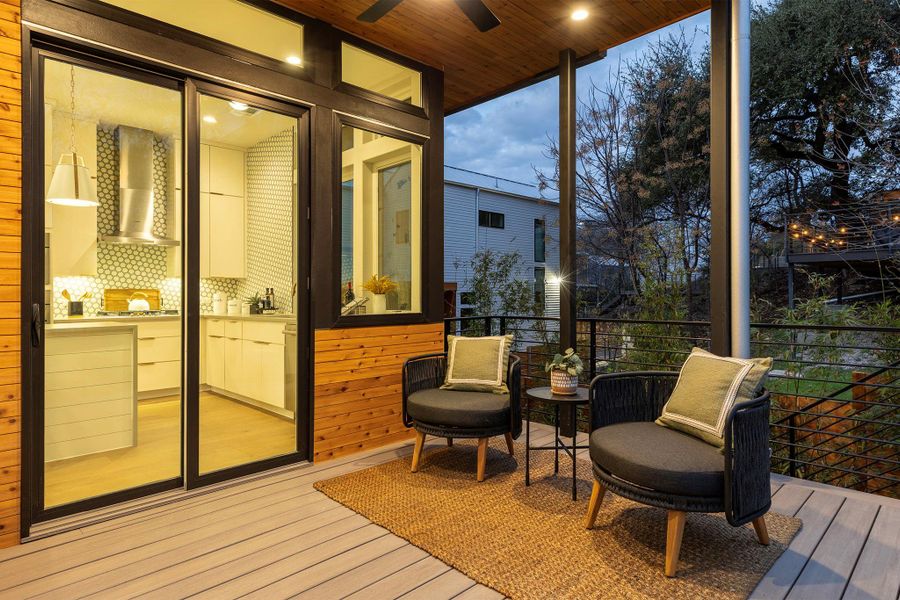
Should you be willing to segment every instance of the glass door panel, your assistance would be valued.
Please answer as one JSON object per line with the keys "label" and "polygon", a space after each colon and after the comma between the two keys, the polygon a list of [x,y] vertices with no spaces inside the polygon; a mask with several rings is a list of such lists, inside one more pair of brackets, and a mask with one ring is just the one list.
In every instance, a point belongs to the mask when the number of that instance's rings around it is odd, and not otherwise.
{"label": "glass door panel", "polygon": [[200,340],[199,473],[203,474],[293,453],[297,450],[296,403],[296,379],[297,299],[295,277],[297,270],[297,213],[297,118],[236,101],[200,93],[199,245]]}
{"label": "glass door panel", "polygon": [[168,481],[173,488],[182,474],[182,298],[181,283],[182,193],[181,189],[182,91],[48,58],[43,60],[45,227],[43,426],[43,509],[48,509]]}

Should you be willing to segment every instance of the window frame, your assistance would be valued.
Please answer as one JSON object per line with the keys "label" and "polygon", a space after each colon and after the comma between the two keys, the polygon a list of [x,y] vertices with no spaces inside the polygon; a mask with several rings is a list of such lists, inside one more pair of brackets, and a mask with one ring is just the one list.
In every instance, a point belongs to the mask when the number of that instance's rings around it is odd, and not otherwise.
{"label": "window frame", "polygon": [[308,55],[313,53],[313,45],[309,41],[314,20],[304,16],[293,10],[265,0],[238,0],[257,9],[303,26],[303,64],[295,66],[232,44],[162,21],[108,3],[103,0],[52,0],[60,4],[135,28],[156,33],[167,38],[220,54],[241,62],[268,69],[306,81],[315,82],[315,61],[306,59]]}
{"label": "window frame", "polygon": [[[479,209],[478,212],[478,226],[493,229],[505,230],[505,213],[494,211]],[[494,217],[499,217],[499,225],[493,225]],[[487,224],[482,224],[482,216],[486,217]]]}
{"label": "window frame", "polygon": [[[431,253],[435,250],[427,242],[433,237],[427,234],[433,227],[441,227],[442,214],[430,209],[431,179],[429,175],[431,139],[358,117],[334,113],[333,142],[334,146],[332,188],[332,261],[322,261],[313,265],[313,269],[329,268],[328,277],[320,279],[332,281],[331,290],[327,295],[334,328],[366,327],[388,325],[429,323],[430,305],[429,300],[429,282],[434,274],[429,267]],[[342,290],[340,281],[342,212],[341,193],[345,181],[342,160],[342,130],[345,125],[421,146],[421,169],[420,220],[421,240],[419,252],[419,295],[419,312],[352,315],[341,315],[340,307]],[[386,162],[381,168],[391,166]]]}
{"label": "window frame", "polygon": [[[547,233],[546,224],[546,219],[540,218],[535,218],[533,228],[534,235],[533,240],[533,256],[534,262],[543,264],[546,263],[546,237]],[[538,243],[538,231],[541,230],[540,247],[540,257],[538,251],[539,246]]]}
{"label": "window frame", "polygon": [[[358,37],[347,35],[340,35],[335,38],[332,50],[334,58],[332,78],[334,83],[333,90],[347,94],[359,97],[372,102],[422,118],[429,119],[430,115],[429,107],[431,103],[429,93],[428,74],[424,64],[415,61]],[[365,88],[343,81],[343,55],[341,49],[342,44],[347,44],[386,60],[420,73],[420,90],[422,106],[417,106]]]}

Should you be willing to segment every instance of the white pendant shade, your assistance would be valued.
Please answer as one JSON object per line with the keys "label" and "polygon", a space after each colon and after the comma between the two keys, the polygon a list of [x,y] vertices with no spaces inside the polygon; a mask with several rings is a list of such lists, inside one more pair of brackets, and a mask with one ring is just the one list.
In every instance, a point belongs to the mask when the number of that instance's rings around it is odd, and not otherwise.
{"label": "white pendant shade", "polygon": [[73,152],[62,155],[59,162],[54,171],[47,195],[47,202],[53,204],[86,207],[99,205],[96,196],[96,192],[88,170],[82,157]]}

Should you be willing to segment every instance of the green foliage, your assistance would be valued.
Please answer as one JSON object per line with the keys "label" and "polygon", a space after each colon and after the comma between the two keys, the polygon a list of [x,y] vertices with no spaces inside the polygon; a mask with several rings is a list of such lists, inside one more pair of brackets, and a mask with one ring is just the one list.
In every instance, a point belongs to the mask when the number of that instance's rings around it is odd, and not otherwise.
{"label": "green foliage", "polygon": [[545,372],[558,371],[564,371],[571,375],[581,375],[584,371],[584,366],[582,361],[573,348],[567,348],[563,354],[556,353],[553,359],[545,364]]}

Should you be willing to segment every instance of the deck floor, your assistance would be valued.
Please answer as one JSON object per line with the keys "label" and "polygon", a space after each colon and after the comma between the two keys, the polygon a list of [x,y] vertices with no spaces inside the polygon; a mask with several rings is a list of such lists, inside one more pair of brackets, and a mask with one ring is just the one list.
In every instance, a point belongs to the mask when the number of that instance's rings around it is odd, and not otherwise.
{"label": "deck floor", "polygon": [[[410,444],[400,444],[340,460],[297,467],[48,537],[0,551],[0,598],[179,598],[191,596],[220,599],[246,596],[256,598],[350,598],[370,600],[385,598],[460,599],[503,598],[499,595],[313,489],[314,482],[411,454]],[[802,518],[805,526],[754,592],[753,599],[897,599],[900,586],[900,501],[773,476],[773,510]],[[550,428],[536,425],[531,434],[536,444],[552,440]]]}

